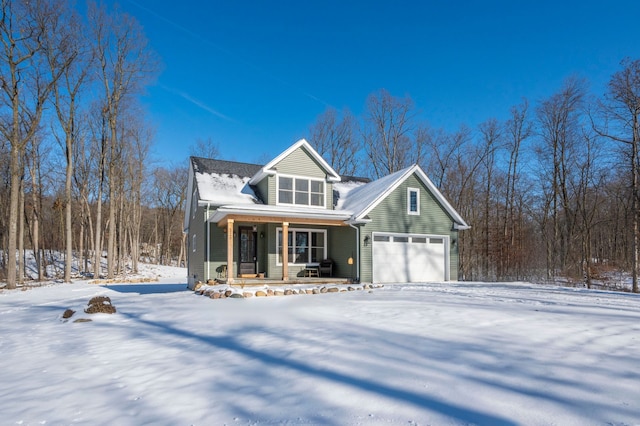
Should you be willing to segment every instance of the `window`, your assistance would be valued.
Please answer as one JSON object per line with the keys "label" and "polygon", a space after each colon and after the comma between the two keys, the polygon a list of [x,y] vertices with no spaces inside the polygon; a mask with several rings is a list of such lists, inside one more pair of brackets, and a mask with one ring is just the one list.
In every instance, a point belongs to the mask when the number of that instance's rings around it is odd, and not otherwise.
{"label": "window", "polygon": [[[289,230],[287,239],[288,245],[288,264],[298,264],[317,263],[325,259],[327,251],[326,244],[326,230],[296,229]],[[277,242],[278,264],[282,264],[282,244],[283,240],[282,229],[278,227],[277,232]]]}
{"label": "window", "polygon": [[278,204],[290,204],[306,206],[324,207],[325,203],[325,182],[321,180],[317,180],[284,176],[278,176]]}
{"label": "window", "polygon": [[420,215],[420,206],[419,189],[413,188],[408,188],[407,195],[407,213],[411,215]]}

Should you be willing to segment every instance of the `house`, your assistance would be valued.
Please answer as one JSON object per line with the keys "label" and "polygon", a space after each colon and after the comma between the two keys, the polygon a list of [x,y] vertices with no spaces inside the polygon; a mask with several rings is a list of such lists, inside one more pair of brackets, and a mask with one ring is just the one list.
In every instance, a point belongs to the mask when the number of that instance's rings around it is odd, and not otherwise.
{"label": "house", "polygon": [[285,280],[310,274],[324,273],[356,281],[382,283],[395,282],[420,282],[458,280],[458,232],[470,228],[418,166],[414,165],[374,181],[339,175],[303,138],[265,165],[259,165],[194,157],[190,158],[187,207],[185,213],[184,228],[188,238],[188,275],[190,287],[198,281],[223,278],[232,283],[240,277],[262,276]]}

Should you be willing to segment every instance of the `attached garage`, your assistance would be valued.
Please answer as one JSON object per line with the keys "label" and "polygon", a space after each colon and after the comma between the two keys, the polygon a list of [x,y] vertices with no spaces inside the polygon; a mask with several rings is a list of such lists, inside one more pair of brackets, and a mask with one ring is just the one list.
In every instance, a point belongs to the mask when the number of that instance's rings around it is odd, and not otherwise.
{"label": "attached garage", "polygon": [[377,283],[408,282],[436,282],[449,280],[448,255],[449,237],[442,235],[387,234],[383,233],[373,233],[373,281]]}

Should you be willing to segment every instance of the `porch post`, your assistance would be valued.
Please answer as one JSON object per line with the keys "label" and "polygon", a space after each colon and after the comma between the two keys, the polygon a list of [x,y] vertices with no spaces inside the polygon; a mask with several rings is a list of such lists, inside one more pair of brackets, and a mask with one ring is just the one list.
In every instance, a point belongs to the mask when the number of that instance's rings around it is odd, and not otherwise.
{"label": "porch post", "polygon": [[233,219],[228,219],[227,222],[227,282],[232,285],[235,272],[233,266],[233,253],[234,239],[233,235],[234,221]]}
{"label": "porch post", "polygon": [[283,222],[282,225],[282,280],[287,282],[288,278],[288,230],[289,222]]}

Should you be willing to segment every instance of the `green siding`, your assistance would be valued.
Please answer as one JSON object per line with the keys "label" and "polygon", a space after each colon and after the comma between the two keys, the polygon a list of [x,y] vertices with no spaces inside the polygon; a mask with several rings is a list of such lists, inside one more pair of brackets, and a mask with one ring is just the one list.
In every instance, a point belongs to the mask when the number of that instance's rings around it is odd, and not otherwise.
{"label": "green siding", "polygon": [[265,203],[270,205],[274,205],[277,203],[276,192],[276,177],[272,175],[270,175],[265,179],[261,182],[267,182],[267,191],[268,197],[266,201],[265,199]]}
{"label": "green siding", "polygon": [[277,169],[278,173],[325,179],[326,175],[326,172],[322,166],[312,158],[306,150],[301,147],[292,152],[274,166]]}
{"label": "green siding", "polygon": [[257,187],[258,197],[262,199],[265,204],[270,204],[269,200],[273,200],[274,200],[272,204],[276,204],[273,196],[275,193],[275,185],[273,188],[273,194],[271,193],[272,189],[270,183],[273,177],[268,177],[267,179],[263,179],[256,185]]}
{"label": "green siding", "polygon": [[[416,175],[412,175],[408,178],[374,208],[368,215],[372,221],[362,226],[361,231],[361,243],[367,235],[369,239],[367,245],[361,244],[361,280],[369,283],[372,279],[372,232],[387,232],[444,235],[450,236],[451,241],[456,240],[458,231],[453,229],[454,222]],[[409,187],[420,189],[420,215],[408,215],[407,210],[407,191]],[[450,280],[457,280],[458,274],[458,257],[457,244],[450,248],[449,256],[450,266]]]}
{"label": "green siding", "polygon": [[[204,256],[206,249],[205,226],[206,217],[205,208],[198,206],[195,212],[189,219],[189,223],[187,241],[187,256],[188,282],[191,286],[198,281],[204,281]],[[193,244],[193,237],[195,234],[195,248]]]}
{"label": "green siding", "polygon": [[326,182],[325,189],[326,187],[325,200],[325,204],[327,209],[332,210],[334,209],[333,202],[334,201],[333,196],[333,183],[329,182]]}
{"label": "green siding", "polygon": [[[355,262],[357,262],[356,233],[355,229],[348,227],[335,227],[328,230],[328,257],[334,261],[334,267],[333,274],[335,277],[348,278],[356,278],[357,274],[357,270]],[[353,257],[354,265],[348,265],[348,258]]]}

